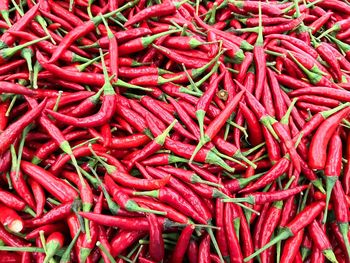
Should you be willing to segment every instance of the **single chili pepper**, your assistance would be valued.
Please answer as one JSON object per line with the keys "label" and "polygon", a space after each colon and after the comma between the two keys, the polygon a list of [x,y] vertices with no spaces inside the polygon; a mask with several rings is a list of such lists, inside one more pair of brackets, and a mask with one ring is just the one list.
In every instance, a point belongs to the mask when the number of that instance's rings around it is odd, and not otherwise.
{"label": "single chili pepper", "polygon": [[327,146],[332,135],[336,129],[342,119],[346,117],[349,114],[350,110],[349,108],[345,108],[327,119],[320,125],[315,134],[310,144],[309,157],[308,163],[311,169],[323,169],[325,165],[326,161],[326,152]]}
{"label": "single chili pepper", "polygon": [[[280,34],[294,29],[300,25],[305,18],[307,14],[303,14],[297,18],[292,20],[288,23],[282,24],[283,25],[267,26],[263,27],[263,34],[265,35],[276,34]],[[259,29],[258,27],[250,27],[252,28],[235,29],[234,32],[238,32],[242,33],[247,32],[253,32],[257,33]]]}
{"label": "single chili pepper", "polygon": [[169,181],[169,177],[165,178],[162,180],[154,180],[142,179],[136,178],[126,173],[117,170],[117,168],[111,165],[107,164],[98,157],[107,171],[108,174],[118,183],[126,186],[132,188],[143,190],[151,190],[158,189],[165,186],[168,182]]}
{"label": "single chili pepper", "polygon": [[34,218],[35,219],[25,220],[24,223],[25,227],[35,227],[42,226],[48,224],[53,223],[66,218],[70,215],[71,215],[73,211],[71,210],[74,210],[80,206],[80,202],[76,200],[76,201],[72,202],[68,202],[55,207],[40,217]]}
{"label": "single chili pepper", "polygon": [[59,200],[62,202],[72,201],[78,196],[77,192],[69,185],[63,181],[55,177],[51,173],[36,165],[25,161],[21,161],[21,168],[23,172],[31,177],[41,185],[49,192]]}
{"label": "single chili pepper", "polygon": [[[118,42],[123,42],[131,40],[140,37],[151,34],[153,32],[149,29],[140,27],[142,28],[135,28],[129,29],[125,31],[117,32],[114,35],[116,38]],[[108,36],[104,36],[106,37],[101,37],[98,41],[91,45],[84,46],[81,48],[107,48],[109,44]]]}
{"label": "single chili pepper", "polygon": [[252,204],[263,204],[267,202],[273,202],[286,199],[306,189],[309,186],[303,185],[305,186],[301,186],[295,187],[291,189],[281,191],[271,192],[272,191],[265,193],[266,192],[256,193],[252,193],[245,197],[236,198],[224,199],[221,201],[225,202],[246,202]]}
{"label": "single chili pepper", "polygon": [[301,230],[306,226],[312,223],[313,220],[318,216],[325,206],[325,202],[315,202],[305,207],[290,223],[288,223],[281,233],[276,236],[267,244],[258,250],[248,257],[244,259],[245,262],[253,258],[270,247],[279,242],[297,234]]}
{"label": "single chili pepper", "polygon": [[163,46],[159,46],[154,44],[151,45],[155,48],[156,48],[159,52],[173,61],[180,64],[183,64],[187,67],[185,68],[196,68],[205,66],[208,62],[206,59],[200,58],[195,58],[197,59],[187,57],[181,54],[174,50],[172,50]]}
{"label": "single chili pepper", "polygon": [[[59,148],[59,147],[54,140],[51,140],[46,143],[36,150],[35,154],[32,160],[32,163],[37,164],[48,157],[51,154]],[[67,141],[70,141],[75,140],[79,138],[84,138],[84,136],[88,133],[85,131],[73,131],[75,132],[65,133],[64,132],[64,136]]]}
{"label": "single chili pepper", "polygon": [[349,217],[347,210],[347,206],[345,194],[342,186],[341,185],[340,181],[337,180],[334,186],[332,193],[332,203],[334,207],[333,209],[334,209],[336,220],[338,224],[339,231],[340,231],[344,241],[347,253],[348,259],[350,256],[350,249],[348,233]]}
{"label": "single chili pepper", "polygon": [[[67,62],[86,62],[89,60],[71,51],[67,50],[68,51],[63,52],[61,58],[63,60]],[[35,35],[27,32],[19,31],[13,31],[15,32],[11,32],[10,31],[11,35],[31,41],[38,39]],[[49,53],[53,53],[56,48],[56,46],[55,46],[48,41],[43,40],[43,41],[38,42],[36,45],[46,52]]]}
{"label": "single chili pepper", "polygon": [[224,213],[224,224],[227,242],[229,249],[230,258],[231,262],[241,262],[243,261],[243,257],[239,243],[238,238],[236,234],[232,220],[233,214],[232,208],[233,204],[225,204]]}
{"label": "single chili pepper", "polygon": [[210,236],[207,234],[205,234],[200,243],[198,251],[198,262],[201,263],[209,263],[210,261]]}
{"label": "single chili pepper", "polygon": [[158,223],[158,221],[156,215],[152,214],[147,214],[146,216],[149,223],[150,229],[150,234],[149,252],[152,259],[156,261],[160,261],[163,260],[164,256],[164,241],[162,235],[162,229]]}
{"label": "single chili pepper", "polygon": [[[94,222],[102,225],[116,227],[127,230],[150,231],[151,226],[147,219],[143,217],[131,217],[131,218],[113,215],[114,216],[105,215],[97,213],[87,212],[79,212],[79,214],[85,218]],[[155,224],[165,229],[172,224],[170,220],[158,218],[155,222]]]}
{"label": "single chili pepper", "polygon": [[187,225],[182,231],[177,242],[173,252],[171,256],[171,262],[175,263],[176,262],[181,262],[183,259],[185,255],[187,249],[189,245],[190,239],[194,230],[194,226],[192,225]]}
{"label": "single chili pepper", "polygon": [[188,161],[187,159],[183,158],[170,154],[155,154],[157,155],[152,155],[152,157],[150,157],[142,161],[141,164],[147,166],[153,166],[164,165],[181,162],[183,163],[187,163]]}
{"label": "single chili pepper", "polygon": [[113,180],[109,175],[105,175],[105,179],[107,188],[111,193],[113,197],[113,198],[120,206],[128,211],[133,212],[149,212],[161,214],[165,214],[164,213],[159,211],[148,209],[141,207],[134,201],[128,197],[128,195],[123,192],[119,186],[115,184]]}
{"label": "single chili pepper", "polygon": [[11,181],[15,190],[24,200],[31,208],[35,208],[35,204],[32,193],[30,192],[23,175],[19,170],[17,174],[18,165],[17,158],[14,147],[11,145],[12,164],[12,168],[10,174]]}
{"label": "single chili pepper", "polygon": [[126,22],[124,25],[126,27],[133,25],[141,21],[155,16],[160,17],[170,15],[176,12],[176,10],[184,3],[188,1],[183,1],[181,2],[172,3],[168,2],[148,7],[139,12]]}
{"label": "single chili pepper", "polygon": [[341,171],[342,142],[338,131],[336,131],[332,136],[330,139],[329,144],[328,154],[325,166],[326,186],[327,193],[326,202],[326,207],[324,215],[323,222],[326,222],[328,210],[328,205],[331,197],[331,193],[335,183],[337,181]]}
{"label": "single chili pepper", "polygon": [[308,232],[312,240],[319,250],[324,254],[326,258],[332,262],[336,262],[337,261],[335,257],[334,253],[332,250],[332,246],[325,233],[318,221],[314,220],[308,227]]}
{"label": "single chili pepper", "polygon": [[288,262],[294,262],[297,253],[298,253],[304,234],[304,230],[300,230],[300,231],[296,233],[296,235],[292,237],[287,240],[284,246],[283,251],[281,258],[281,262],[287,263]]}
{"label": "single chili pepper", "polygon": [[257,145],[263,142],[263,136],[259,121],[251,110],[244,103],[240,102],[239,105],[239,109],[243,117],[245,118],[247,125],[249,137],[249,142],[253,145]]}
{"label": "single chili pepper", "polygon": [[[68,49],[69,46],[74,43],[74,41],[89,33],[93,30],[94,30],[96,26],[102,23],[102,16],[97,16],[92,19],[88,21],[83,24],[79,25],[68,33],[62,40],[52,55],[49,61],[51,63],[52,63],[58,60],[63,52]],[[118,13],[131,7],[136,3],[132,2],[129,2],[123,6],[109,13],[103,15],[104,18],[108,18]]]}
{"label": "single chili pepper", "polygon": [[45,203],[46,199],[45,193],[43,187],[34,180],[32,178],[28,178],[28,182],[31,188],[35,201],[36,204],[35,211],[37,217],[41,216],[44,210]]}
{"label": "single chili pepper", "polygon": [[0,201],[10,208],[14,209],[17,211],[22,211],[33,215],[34,214],[32,210],[28,207],[24,201],[15,195],[11,193],[4,190],[0,189]]}
{"label": "single chili pepper", "polygon": [[195,240],[191,239],[190,240],[187,250],[187,256],[189,260],[190,263],[193,263],[198,262],[198,245]]}
{"label": "single chili pepper", "polygon": [[152,209],[153,209],[166,212],[166,217],[175,222],[181,223],[184,224],[188,224],[190,221],[190,219],[179,212],[173,208],[169,206],[149,198],[139,197],[134,197],[133,200],[141,205],[144,205]]}
{"label": "single chili pepper", "polygon": [[0,208],[2,212],[0,216],[0,221],[3,226],[8,228],[11,231],[15,233],[18,233],[22,231],[23,227],[23,221],[21,217],[12,209],[4,205],[0,205]]}
{"label": "single chili pepper", "polygon": [[300,134],[303,134],[305,137],[309,135],[322,123],[331,116],[336,113],[342,110],[348,106],[348,104],[346,103],[344,103],[333,109],[326,111],[320,112],[314,115],[306,124],[300,131],[293,139],[294,142],[296,140],[296,136],[300,136]]}
{"label": "single chili pepper", "polygon": [[223,78],[225,74],[226,73],[222,73],[218,76],[210,83],[208,88],[199,99],[197,104],[196,105],[196,114],[200,130],[201,137],[199,138],[204,138],[204,118],[209,106],[211,103],[220,83]]}
{"label": "single chili pepper", "polygon": [[119,46],[118,49],[120,55],[126,55],[134,53],[145,49],[149,46],[156,40],[160,37],[178,32],[180,31],[178,30],[170,30],[165,32],[164,32],[150,36],[142,37],[131,40]]}
{"label": "single chili pepper", "polygon": [[29,240],[32,239],[39,237],[40,233],[40,231],[44,232],[44,234],[50,234],[54,232],[56,232],[63,229],[64,227],[64,225],[59,223],[57,224],[47,224],[37,228],[27,234],[26,233],[25,239]]}
{"label": "single chili pepper", "polygon": [[215,214],[216,216],[215,220],[216,226],[221,228],[217,230],[216,234],[216,238],[223,258],[226,259],[229,257],[229,253],[226,235],[225,234],[225,230],[224,226],[225,226],[224,212],[224,208],[225,204],[219,199],[216,200],[215,209]]}
{"label": "single chili pepper", "polygon": [[121,230],[116,234],[110,242],[111,248],[111,254],[114,258],[115,257],[125,250],[125,249],[138,240],[142,237],[146,235],[146,233],[142,231],[127,231]]}
{"label": "single chili pepper", "polygon": [[[283,202],[282,200],[273,203],[271,207],[268,207],[268,209],[266,213],[266,217],[262,221],[264,222],[261,228],[260,232],[257,231],[260,237],[259,244],[261,246],[265,245],[271,238],[271,237],[279,222],[282,214]],[[261,255],[262,260],[267,260],[268,255],[268,251],[264,251]],[[285,185],[284,190],[288,189],[293,182],[291,180]]]}
{"label": "single chili pepper", "polygon": [[265,186],[276,179],[284,173],[286,172],[290,164],[289,156],[285,155],[283,158],[279,159],[277,163],[275,163],[271,169],[250,186],[248,186],[244,188],[239,192],[241,193],[252,193],[256,190],[261,188]]}

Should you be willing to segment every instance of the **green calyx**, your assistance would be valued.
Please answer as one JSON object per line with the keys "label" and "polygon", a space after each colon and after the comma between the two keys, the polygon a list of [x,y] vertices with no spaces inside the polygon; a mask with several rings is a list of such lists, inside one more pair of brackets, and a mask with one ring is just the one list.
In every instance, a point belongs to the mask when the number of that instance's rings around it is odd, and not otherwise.
{"label": "green calyx", "polygon": [[81,229],[79,229],[72,240],[68,246],[65,250],[59,262],[60,263],[66,263],[71,262],[71,252],[77,240],[80,235],[81,231]]}
{"label": "green calyx", "polygon": [[332,191],[335,184],[338,179],[338,176],[326,176],[326,203],[323,220],[322,219],[322,223],[325,223],[327,221],[328,209],[329,203],[331,196]]}
{"label": "green calyx", "polygon": [[249,195],[245,197],[235,198],[230,198],[222,199],[222,202],[228,202],[239,203],[243,203],[245,202],[253,205],[255,204],[255,200],[253,196],[251,195]]}
{"label": "green calyx", "polygon": [[250,261],[252,259],[260,254],[267,249],[271,247],[279,242],[284,240],[292,236],[293,236],[293,234],[288,228],[284,228],[283,230],[268,243],[266,245],[259,249],[249,256],[245,258],[244,257],[244,262]]}
{"label": "green calyx", "polygon": [[326,111],[320,112],[320,113],[324,119],[326,119],[332,115],[336,113],[345,108],[350,106],[350,103],[348,102],[341,104],[338,106],[332,109]]}
{"label": "green calyx", "polygon": [[47,36],[40,38],[24,43],[24,44],[9,48],[5,48],[0,50],[0,54],[3,59],[8,59],[14,55],[19,51],[20,51],[25,48],[32,45],[37,43],[43,40],[45,40],[49,38],[50,37]]}
{"label": "green calyx", "polygon": [[56,253],[60,248],[60,243],[56,241],[52,241],[46,244],[46,256],[43,262],[43,263],[47,263],[53,258]]}
{"label": "green calyx", "polygon": [[[134,0],[136,1],[132,1],[128,2],[124,5],[117,9],[105,14],[101,16],[97,16],[92,18],[91,21],[97,26],[101,23],[103,22],[102,17],[106,19],[108,19],[108,18],[116,15],[121,12],[130,8],[136,5],[139,1],[140,0]],[[91,0],[90,1],[91,3]]]}
{"label": "green calyx", "polygon": [[103,71],[104,79],[105,82],[103,86],[104,95],[106,96],[109,95],[114,95],[116,94],[112,85],[110,81],[106,65],[104,59],[103,52],[102,54],[102,49],[100,49],[100,54]]}
{"label": "green calyx", "polygon": [[205,161],[211,164],[217,165],[221,167],[229,172],[234,173],[235,169],[231,167],[222,159],[214,153],[212,151],[208,151],[208,153]]}
{"label": "green calyx", "polygon": [[141,39],[142,44],[144,48],[148,47],[150,45],[156,40],[163,36],[168,35],[182,31],[177,29],[175,30],[171,30],[164,32],[159,33],[151,36],[143,37]]}
{"label": "green calyx", "polygon": [[155,140],[156,143],[162,146],[165,142],[166,138],[169,134],[170,132],[177,122],[176,118],[163,132],[163,133],[156,137]]}
{"label": "green calyx", "polygon": [[132,200],[128,200],[126,204],[125,205],[125,209],[131,212],[138,212],[151,213],[159,215],[166,215],[166,212],[159,211],[151,209],[144,208],[139,206],[136,202]]}
{"label": "green calyx", "polygon": [[325,249],[327,250],[323,250],[322,253],[330,262],[334,263],[338,263],[338,262],[334,253],[331,249]]}

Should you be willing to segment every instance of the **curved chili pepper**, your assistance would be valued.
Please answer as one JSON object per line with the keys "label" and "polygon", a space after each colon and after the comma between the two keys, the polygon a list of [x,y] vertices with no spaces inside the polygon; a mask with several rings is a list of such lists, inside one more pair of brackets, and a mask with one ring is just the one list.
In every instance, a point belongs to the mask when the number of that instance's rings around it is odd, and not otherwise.
{"label": "curved chili pepper", "polygon": [[32,7],[25,13],[21,19],[20,19],[14,24],[1,36],[0,41],[0,49],[10,46],[15,42],[15,38],[9,32],[23,30],[31,20],[35,17],[37,13],[39,8],[39,4],[37,4]]}
{"label": "curved chili pepper", "polygon": [[74,200],[79,194],[68,184],[52,175],[51,173],[36,165],[25,161],[21,161],[21,168],[23,172],[31,177],[45,188],[49,192],[59,200],[62,202],[66,202]]}
{"label": "curved chili pepper", "polygon": [[1,134],[0,137],[0,154],[4,153],[10,146],[13,142],[20,134],[24,128],[30,124],[31,122],[37,118],[45,107],[47,102],[46,98],[45,100],[40,103],[38,107],[32,110],[27,113],[21,118],[7,127]]}
{"label": "curved chili pepper", "polygon": [[155,5],[144,9],[140,12],[139,12],[126,22],[124,25],[126,27],[130,26],[139,22],[143,20],[145,20],[154,16],[160,17],[162,16],[166,16],[175,13],[178,8],[186,1],[182,1],[184,2],[174,2],[176,3],[171,2],[167,2],[162,4]]}
{"label": "curved chili pepper", "polygon": [[164,241],[162,235],[162,229],[158,223],[158,220],[155,214],[147,214],[146,216],[149,223],[150,229],[149,227],[150,237],[149,252],[152,259],[156,261],[159,261],[163,260],[164,256]]}
{"label": "curved chili pepper", "polygon": [[164,214],[164,212],[153,210],[148,209],[141,207],[134,201],[128,197],[128,195],[123,192],[119,186],[115,184],[112,178],[108,175],[106,175],[104,179],[105,179],[107,188],[112,195],[114,200],[123,208],[131,212],[149,212],[161,214]]}
{"label": "curved chili pepper", "polygon": [[180,262],[182,261],[184,257],[190,241],[190,239],[194,230],[194,226],[192,225],[187,225],[182,231],[177,242],[173,252],[171,256],[171,262],[173,263]]}
{"label": "curved chili pepper", "polygon": [[312,139],[311,143],[308,157],[309,157],[308,163],[311,169],[323,169],[325,165],[326,161],[326,152],[327,146],[332,135],[338,126],[341,120],[347,116],[350,112],[350,108],[345,108],[327,119],[320,125]]}
{"label": "curved chili pepper", "polygon": [[73,208],[80,205],[79,202],[75,201],[76,202],[68,202],[64,204],[62,204],[52,209],[48,212],[40,217],[24,221],[26,227],[31,227],[40,226],[52,223],[67,218],[72,212]]}
{"label": "curved chili pepper", "polygon": [[33,195],[35,200],[36,205],[35,212],[37,217],[41,216],[44,210],[45,203],[46,199],[44,190],[41,186],[41,185],[31,178],[28,178],[28,182],[30,186],[32,191],[33,191]]}
{"label": "curved chili pepper", "polygon": [[326,235],[324,231],[316,220],[314,220],[308,227],[308,231],[311,238],[314,243],[319,250],[324,254],[326,258],[332,262],[336,262],[337,261],[335,257],[334,253],[332,250],[332,246]]}
{"label": "curved chili pepper", "polygon": [[282,254],[281,258],[281,262],[285,263],[290,262],[294,262],[296,255],[298,252],[304,235],[304,231],[303,229],[298,232],[292,237],[288,239],[285,243]]}

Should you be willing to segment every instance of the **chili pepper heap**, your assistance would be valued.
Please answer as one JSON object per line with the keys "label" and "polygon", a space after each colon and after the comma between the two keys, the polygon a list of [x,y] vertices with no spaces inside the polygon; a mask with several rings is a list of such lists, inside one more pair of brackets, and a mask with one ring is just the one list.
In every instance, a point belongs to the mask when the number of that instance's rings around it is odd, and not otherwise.
{"label": "chili pepper heap", "polygon": [[339,0],[288,1],[190,0],[60,0],[1,0],[0,9],[0,262],[141,262],[239,263],[244,262],[350,262],[349,220],[350,186],[350,3]]}

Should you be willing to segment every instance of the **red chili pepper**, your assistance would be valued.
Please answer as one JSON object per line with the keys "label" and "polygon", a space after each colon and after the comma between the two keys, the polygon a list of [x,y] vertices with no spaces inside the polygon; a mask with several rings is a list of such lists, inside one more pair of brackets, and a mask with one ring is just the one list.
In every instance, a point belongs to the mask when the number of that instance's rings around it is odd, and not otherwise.
{"label": "red chili pepper", "polygon": [[74,200],[79,194],[69,185],[60,179],[59,179],[54,176],[49,172],[38,166],[31,163],[25,161],[21,161],[21,168],[25,174],[29,175],[32,178],[45,188],[49,192],[59,200],[62,202],[68,202]]}
{"label": "red chili pepper", "polygon": [[0,205],[0,208],[2,212],[0,216],[0,221],[3,226],[8,228],[11,231],[15,233],[18,233],[22,231],[23,227],[23,221],[21,217],[12,209],[4,205]]}
{"label": "red chili pepper", "polygon": [[318,249],[326,256],[326,258],[332,262],[335,262],[336,260],[334,253],[332,250],[332,246],[326,235],[326,234],[320,225],[318,221],[314,220],[308,227],[308,232],[312,240],[315,244]]}
{"label": "red chili pepper", "polygon": [[114,258],[115,257],[125,250],[128,247],[136,241],[140,239],[142,237],[146,235],[146,233],[141,231],[128,231],[120,230],[113,238],[110,242],[111,248],[111,254]]}
{"label": "red chili pepper", "polygon": [[305,186],[298,186],[291,189],[279,191],[271,192],[266,192],[257,193],[259,192],[252,193],[245,197],[237,198],[223,199],[224,202],[246,202],[252,204],[263,204],[269,202],[273,202],[286,199],[290,197],[291,196],[295,195],[306,189],[309,186],[303,185]]}
{"label": "red chili pepper", "polygon": [[21,18],[14,24],[1,36],[0,41],[0,48],[2,49],[10,46],[15,42],[15,38],[11,35],[10,36],[10,32],[16,31],[23,30],[31,20],[35,17],[37,13],[39,8],[39,4],[37,4],[32,7],[24,14],[22,18]]}
{"label": "red chili pepper", "polygon": [[44,190],[41,186],[41,185],[31,178],[28,178],[28,182],[30,185],[32,192],[33,190],[33,194],[35,201],[36,205],[35,212],[37,217],[41,216],[44,210],[45,202],[46,202],[46,198]]}
{"label": "red chili pepper", "polygon": [[350,110],[349,108],[345,108],[327,119],[320,125],[312,139],[310,146],[308,163],[310,168],[315,169],[323,169],[325,165],[326,161],[326,154],[327,146],[332,135],[338,126],[341,120],[349,114]]}
{"label": "red chili pepper", "polygon": [[163,260],[164,256],[164,241],[162,235],[162,229],[158,223],[158,220],[155,214],[147,214],[146,216],[149,223],[150,229],[150,234],[149,252],[152,259],[158,262],[159,261]]}
{"label": "red chili pepper", "polygon": [[122,191],[120,187],[114,183],[113,179],[108,175],[105,176],[106,186],[107,188],[112,195],[114,200],[123,208],[131,212],[149,212],[161,214],[165,214],[164,213],[160,211],[152,210],[141,207],[126,194]]}
{"label": "red chili pepper", "polygon": [[148,7],[148,8],[144,9],[140,12],[139,12],[126,22],[124,25],[126,27],[133,25],[141,21],[155,16],[160,17],[169,15],[175,13],[178,8],[185,2],[187,2],[188,1],[184,1],[182,2],[178,2],[174,3],[172,2],[168,2]]}
{"label": "red chili pepper", "polygon": [[232,220],[233,215],[233,211],[232,210],[234,209],[232,204],[225,204],[224,213],[224,224],[227,242],[229,250],[230,258],[231,262],[241,262],[243,261],[243,257],[239,243],[238,238],[236,234]]}
{"label": "red chili pepper", "polygon": [[296,235],[288,239],[285,243],[282,254],[281,258],[281,262],[285,263],[290,262],[294,262],[295,258],[296,257],[304,235],[304,231],[303,229],[296,233]]}
{"label": "red chili pepper", "polygon": [[59,231],[63,229],[64,227],[64,225],[62,224],[46,224],[40,227],[36,228],[32,231],[27,234],[26,234],[25,238],[28,240],[33,239],[39,237],[41,231],[45,233],[43,234],[51,234],[51,233]]}
{"label": "red chili pepper", "polygon": [[187,225],[182,231],[177,242],[173,252],[171,256],[171,262],[173,263],[180,262],[182,261],[184,257],[190,241],[190,239],[194,230],[194,226],[192,225]]}

